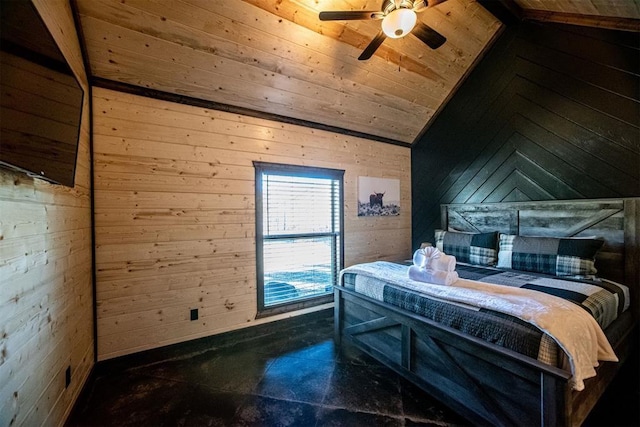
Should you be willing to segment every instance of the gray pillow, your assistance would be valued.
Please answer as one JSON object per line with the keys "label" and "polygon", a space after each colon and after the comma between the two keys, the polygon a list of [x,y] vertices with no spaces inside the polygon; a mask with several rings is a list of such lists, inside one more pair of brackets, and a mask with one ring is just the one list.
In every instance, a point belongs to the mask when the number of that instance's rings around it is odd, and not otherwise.
{"label": "gray pillow", "polygon": [[495,265],[497,261],[497,232],[479,233],[471,233],[435,230],[435,244],[438,249],[446,254],[455,256],[457,262],[461,262],[478,265],[489,266]]}

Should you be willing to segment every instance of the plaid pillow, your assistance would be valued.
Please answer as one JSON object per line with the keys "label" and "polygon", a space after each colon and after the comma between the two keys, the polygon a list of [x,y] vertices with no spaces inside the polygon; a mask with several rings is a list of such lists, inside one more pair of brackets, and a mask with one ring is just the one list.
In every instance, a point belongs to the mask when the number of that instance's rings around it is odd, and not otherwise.
{"label": "plaid pillow", "polygon": [[597,271],[594,264],[596,254],[605,242],[601,239],[532,237],[500,234],[499,238],[498,267],[526,271],[536,272],[558,276],[571,276],[590,279],[594,278]]}
{"label": "plaid pillow", "polygon": [[497,232],[481,233],[473,233],[455,232],[440,230],[435,230],[435,244],[438,249],[446,254],[455,256],[457,261],[478,265],[492,266],[496,264],[497,260]]}

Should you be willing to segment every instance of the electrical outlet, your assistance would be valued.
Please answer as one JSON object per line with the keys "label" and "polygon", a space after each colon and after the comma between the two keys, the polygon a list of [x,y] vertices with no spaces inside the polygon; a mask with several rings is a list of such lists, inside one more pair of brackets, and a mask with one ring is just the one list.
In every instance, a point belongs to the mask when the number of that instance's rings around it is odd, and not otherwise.
{"label": "electrical outlet", "polygon": [[190,312],[190,319],[191,321],[198,320],[199,314],[198,315],[198,310],[197,308],[195,309],[191,309]]}
{"label": "electrical outlet", "polygon": [[65,388],[68,388],[69,384],[70,386],[71,378],[71,366],[69,365],[66,370],[65,373]]}

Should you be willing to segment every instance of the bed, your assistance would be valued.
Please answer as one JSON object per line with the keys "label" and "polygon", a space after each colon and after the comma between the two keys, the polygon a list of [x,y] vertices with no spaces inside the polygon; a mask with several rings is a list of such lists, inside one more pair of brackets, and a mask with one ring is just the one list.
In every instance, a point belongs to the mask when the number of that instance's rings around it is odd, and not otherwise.
{"label": "bed", "polygon": [[497,232],[510,235],[567,238],[600,238],[605,243],[597,253],[595,264],[598,277],[625,284],[629,289],[629,308],[603,329],[620,362],[601,362],[594,377],[586,379],[582,391],[576,391],[571,371],[547,363],[504,346],[495,344],[425,317],[414,312],[356,291],[349,283],[342,282],[335,290],[335,338],[337,343],[348,341],[405,377],[475,424],[489,425],[539,425],[550,426],[581,425],[637,342],[640,274],[640,198],[621,199],[501,203],[489,204],[442,205],[442,230],[475,233]]}

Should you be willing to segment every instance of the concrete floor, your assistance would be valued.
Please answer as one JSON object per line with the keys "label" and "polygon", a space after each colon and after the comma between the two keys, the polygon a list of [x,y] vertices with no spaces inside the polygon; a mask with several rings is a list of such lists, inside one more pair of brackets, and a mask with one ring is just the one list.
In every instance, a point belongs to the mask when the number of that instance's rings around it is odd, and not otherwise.
{"label": "concrete floor", "polygon": [[[67,424],[71,426],[323,426],[444,426],[469,424],[460,417],[411,384],[363,353],[351,347],[336,350],[332,341],[333,325],[332,313],[328,311],[259,327],[146,352],[98,364]],[[638,401],[630,408],[629,403],[638,398],[637,371],[625,373],[625,377],[605,399],[585,425],[638,425]]]}

